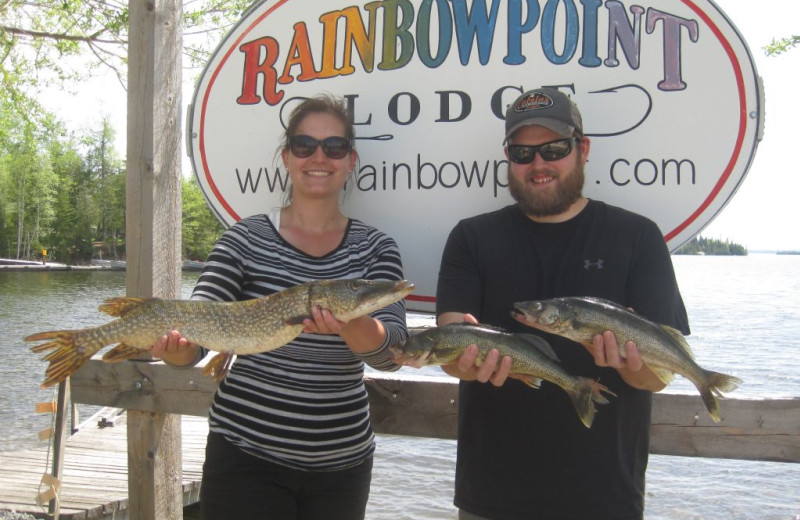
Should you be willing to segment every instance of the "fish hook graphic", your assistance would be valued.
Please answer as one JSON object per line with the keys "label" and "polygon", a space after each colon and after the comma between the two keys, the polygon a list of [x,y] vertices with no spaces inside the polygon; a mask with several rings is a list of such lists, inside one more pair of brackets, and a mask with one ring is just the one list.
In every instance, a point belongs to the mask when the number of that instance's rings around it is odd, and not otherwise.
{"label": "fish hook graphic", "polygon": [[641,91],[647,97],[647,108],[640,120],[628,128],[618,131],[607,133],[595,133],[587,134],[587,136],[594,137],[607,137],[625,134],[632,131],[640,126],[649,116],[653,107],[653,101],[652,97],[646,89],[638,85],[632,84],[627,84],[589,92],[591,94],[619,93],[623,89],[635,89]]}

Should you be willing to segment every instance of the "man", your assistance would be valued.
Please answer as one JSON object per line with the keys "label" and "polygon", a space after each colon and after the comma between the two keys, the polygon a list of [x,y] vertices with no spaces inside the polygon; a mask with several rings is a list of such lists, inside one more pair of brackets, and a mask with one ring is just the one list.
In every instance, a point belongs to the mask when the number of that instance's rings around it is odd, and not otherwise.
{"label": "man", "polygon": [[562,91],[542,87],[522,94],[506,111],[505,153],[509,163],[509,189],[517,204],[461,221],[451,232],[443,254],[437,290],[438,325],[467,321],[491,324],[514,332],[539,333],[550,342],[564,367],[573,374],[594,378],[617,395],[599,408],[591,429],[582,426],[565,392],[546,381],[537,391],[508,376],[511,360],[492,351],[480,368],[475,363],[477,348],[471,345],[457,363],[444,368],[448,373],[462,379],[459,392],[459,431],[455,503],[463,520],[511,520],[568,519],[639,520],[643,517],[645,471],[647,467],[652,394],[665,386],[643,363],[634,343],[627,343],[627,357],[623,360],[613,332],[595,336],[590,353],[576,343],[523,326],[510,317],[514,302],[565,296],[593,296],[612,300],[650,319],[689,333],[688,321],[666,245],[657,225],[644,217],[582,196],[584,169],[591,148],[577,107]]}

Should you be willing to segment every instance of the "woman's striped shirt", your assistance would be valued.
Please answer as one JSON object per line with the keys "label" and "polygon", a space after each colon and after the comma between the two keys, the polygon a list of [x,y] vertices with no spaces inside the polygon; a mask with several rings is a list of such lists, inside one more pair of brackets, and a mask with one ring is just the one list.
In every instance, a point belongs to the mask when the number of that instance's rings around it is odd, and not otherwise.
{"label": "woman's striped shirt", "polygon": [[[374,451],[374,435],[370,424],[368,399],[363,380],[364,361],[377,370],[391,371],[400,368],[392,362],[387,346],[408,336],[403,301],[372,313],[386,326],[387,340],[372,353],[355,355],[337,335],[301,334],[287,345],[269,352],[238,357],[231,370],[219,387],[209,414],[210,430],[223,435],[231,442],[251,454],[286,466],[307,470],[329,470],[346,468],[360,463]],[[192,294],[192,299],[235,301],[261,297],[308,281],[322,279],[359,278],[375,280],[403,280],[400,253],[394,240],[376,229],[357,220],[349,220],[343,241],[335,250],[322,257],[309,256],[283,240],[266,214],[242,219],[226,231],[216,244]]]}

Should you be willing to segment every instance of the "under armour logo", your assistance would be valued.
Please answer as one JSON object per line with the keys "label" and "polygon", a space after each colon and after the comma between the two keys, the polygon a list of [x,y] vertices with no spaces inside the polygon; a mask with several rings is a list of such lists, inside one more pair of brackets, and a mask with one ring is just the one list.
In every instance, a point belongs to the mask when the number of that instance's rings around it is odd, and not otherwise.
{"label": "under armour logo", "polygon": [[588,259],[585,259],[583,268],[586,270],[592,269],[592,268],[600,270],[603,269],[604,265],[604,261],[603,259],[599,259],[595,261],[592,261]]}

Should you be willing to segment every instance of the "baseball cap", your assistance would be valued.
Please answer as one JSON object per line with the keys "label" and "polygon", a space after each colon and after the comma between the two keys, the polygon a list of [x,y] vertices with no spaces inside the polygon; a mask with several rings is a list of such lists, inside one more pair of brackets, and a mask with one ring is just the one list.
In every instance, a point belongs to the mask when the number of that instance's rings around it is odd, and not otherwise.
{"label": "baseball cap", "polygon": [[518,97],[507,109],[505,121],[505,143],[517,129],[527,125],[535,125],[547,128],[565,137],[571,137],[575,131],[583,134],[581,115],[575,103],[566,95],[559,90],[547,87],[527,91]]}

